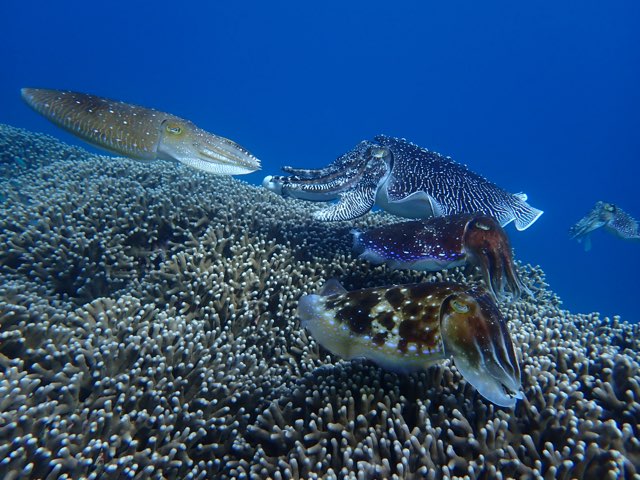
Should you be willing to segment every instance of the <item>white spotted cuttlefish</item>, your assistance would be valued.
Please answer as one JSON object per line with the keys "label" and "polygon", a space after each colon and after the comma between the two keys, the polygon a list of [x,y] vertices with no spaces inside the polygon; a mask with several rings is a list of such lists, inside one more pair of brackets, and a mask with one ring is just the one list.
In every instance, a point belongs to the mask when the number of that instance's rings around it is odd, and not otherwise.
{"label": "white spotted cuttlefish", "polygon": [[338,202],[313,214],[316,219],[324,221],[350,220],[362,216],[376,206],[398,216],[417,219],[461,213],[481,213],[496,218],[502,227],[513,221],[518,230],[526,230],[544,213],[527,204],[527,196],[522,193],[512,194],[453,160],[404,140],[381,135],[375,137],[373,141],[364,141],[323,169],[282,168],[289,176],[267,176],[263,181],[263,187],[279,194],[305,200],[320,201],[338,200]]}
{"label": "white spotted cuttlefish", "polygon": [[355,251],[360,253],[360,258],[375,264],[385,263],[391,268],[436,271],[468,264],[478,267],[489,291],[496,301],[505,299],[507,290],[512,301],[518,299],[524,291],[529,293],[528,289],[522,284],[514,264],[512,250],[507,234],[493,217],[475,214],[458,214],[442,217],[434,217],[429,219],[396,223],[364,231],[353,230]]}
{"label": "white spotted cuttlefish", "polygon": [[487,292],[477,287],[469,287],[452,283],[424,283],[346,291],[337,280],[329,280],[320,294],[305,295],[299,300],[298,313],[302,326],[306,328],[317,342],[332,353],[345,359],[366,358],[389,370],[407,372],[424,369],[450,356],[462,375],[483,397],[500,406],[513,408],[518,400],[523,398],[520,369],[511,337],[504,318]]}
{"label": "white spotted cuttlefish", "polygon": [[219,175],[232,175],[245,174],[260,169],[260,161],[241,146],[231,140],[208,132],[199,128],[191,122],[170,114],[152,109],[82,93],[47,89],[23,88],[20,93],[28,105],[53,123],[89,143],[105,150],[139,160],[168,160],[177,161],[196,169]]}
{"label": "white spotted cuttlefish", "polygon": [[570,228],[569,232],[570,236],[579,242],[583,242],[585,251],[591,250],[591,233],[596,230],[602,228],[607,231],[622,239],[636,241],[640,240],[640,233],[638,222],[629,214],[613,203],[598,201],[594,206],[591,211]]}

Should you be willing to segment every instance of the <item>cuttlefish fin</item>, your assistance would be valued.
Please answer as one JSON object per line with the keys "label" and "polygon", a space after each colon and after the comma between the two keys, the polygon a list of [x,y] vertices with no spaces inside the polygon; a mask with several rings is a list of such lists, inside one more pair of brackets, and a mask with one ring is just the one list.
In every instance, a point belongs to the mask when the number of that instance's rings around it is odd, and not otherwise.
{"label": "cuttlefish fin", "polygon": [[324,297],[332,295],[341,295],[347,293],[347,291],[342,285],[339,280],[333,278],[326,281],[321,290],[319,294]]}
{"label": "cuttlefish fin", "polygon": [[418,191],[406,196],[391,192],[388,193],[389,205],[385,206],[385,210],[393,212],[398,209],[402,209],[403,215],[411,218],[427,218],[435,216],[443,216],[450,213],[446,207],[437,201],[434,197],[423,191]]}
{"label": "cuttlefish fin", "polygon": [[513,195],[522,201],[525,202],[528,200],[528,196],[527,194],[523,192],[518,192],[520,193],[516,193]]}
{"label": "cuttlefish fin", "polygon": [[[531,206],[522,200],[523,197],[514,196],[518,201],[513,205],[512,210],[514,217],[514,221],[517,231],[523,231],[530,227],[544,212]],[[525,196],[524,194],[520,194],[518,195]]]}

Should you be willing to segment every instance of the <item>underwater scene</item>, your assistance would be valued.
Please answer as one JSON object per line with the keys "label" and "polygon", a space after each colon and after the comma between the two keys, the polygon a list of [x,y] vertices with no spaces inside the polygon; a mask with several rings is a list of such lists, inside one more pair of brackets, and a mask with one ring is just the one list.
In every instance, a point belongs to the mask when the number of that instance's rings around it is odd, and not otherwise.
{"label": "underwater scene", "polygon": [[0,33],[5,51],[0,82],[0,479],[640,479],[640,329],[637,292],[640,255],[637,112],[640,108],[640,3],[567,2],[555,4],[388,2],[195,2],[177,7],[169,2],[89,4],[73,0],[62,4],[25,1],[6,5]]}

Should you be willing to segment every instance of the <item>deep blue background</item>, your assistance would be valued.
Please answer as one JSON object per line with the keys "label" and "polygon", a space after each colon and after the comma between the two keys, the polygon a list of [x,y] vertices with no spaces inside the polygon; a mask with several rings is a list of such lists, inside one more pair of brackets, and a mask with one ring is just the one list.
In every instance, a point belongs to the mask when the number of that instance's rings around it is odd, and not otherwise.
{"label": "deep blue background", "polygon": [[360,141],[379,133],[401,136],[421,145],[449,155],[512,192],[526,191],[531,204],[546,211],[535,225],[523,233],[509,227],[518,258],[544,267],[551,287],[561,295],[567,308],[577,312],[596,311],[638,321],[640,244],[624,242],[601,232],[594,235],[592,252],[586,253],[567,236],[567,229],[601,199],[613,202],[640,218],[640,201],[637,196],[640,153],[640,1],[512,2],[390,2],[368,1],[280,2],[83,2],[20,1],[4,3],[0,24],[2,63],[0,74],[0,122],[49,133],[69,141],[76,141],[21,104],[18,88],[28,86],[78,90],[160,109],[189,119],[204,128],[238,141],[263,160],[264,171],[243,178],[255,183],[285,164],[320,167]]}

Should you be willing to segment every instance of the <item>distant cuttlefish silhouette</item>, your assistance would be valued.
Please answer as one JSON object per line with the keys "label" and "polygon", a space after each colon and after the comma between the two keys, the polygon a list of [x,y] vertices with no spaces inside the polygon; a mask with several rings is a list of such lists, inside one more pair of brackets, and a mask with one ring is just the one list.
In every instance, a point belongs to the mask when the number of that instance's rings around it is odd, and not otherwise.
{"label": "distant cuttlefish silhouette", "polygon": [[583,243],[585,251],[591,250],[591,240],[590,235],[593,231],[601,228],[625,240],[640,240],[640,233],[637,221],[627,213],[614,204],[601,201],[598,201],[589,213],[570,228],[569,233],[571,237]]}
{"label": "distant cuttlefish silhouette", "polygon": [[91,144],[115,153],[142,160],[153,160],[160,159],[177,161],[196,169],[219,175],[230,175],[245,174],[260,169],[260,161],[241,146],[226,138],[204,131],[189,121],[170,114],[152,109],[82,93],[45,89],[23,88],[20,93],[29,106],[55,124]]}

